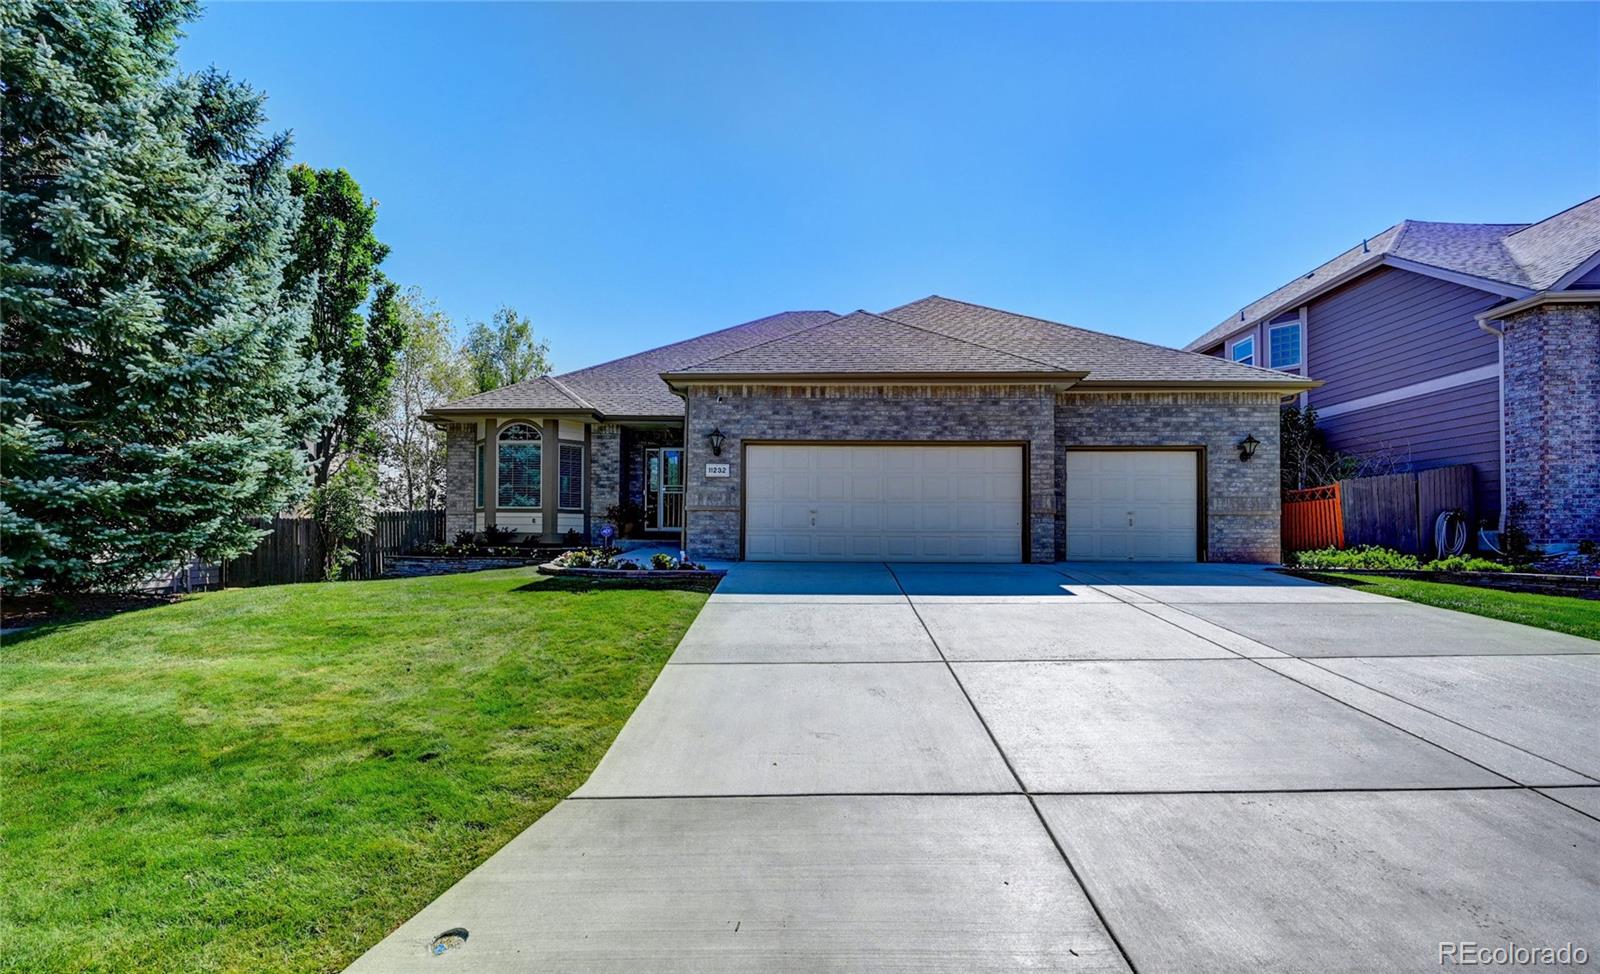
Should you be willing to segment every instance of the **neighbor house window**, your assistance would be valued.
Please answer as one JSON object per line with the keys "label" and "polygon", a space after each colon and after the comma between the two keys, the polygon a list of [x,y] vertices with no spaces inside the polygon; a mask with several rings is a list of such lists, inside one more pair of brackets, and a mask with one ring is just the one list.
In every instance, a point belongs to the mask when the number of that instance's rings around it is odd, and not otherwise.
{"label": "neighbor house window", "polygon": [[1270,328],[1268,333],[1269,345],[1269,363],[1271,368],[1282,369],[1298,367],[1302,359],[1302,336],[1300,323],[1296,321]]}
{"label": "neighbor house window", "polygon": [[501,508],[526,508],[537,509],[541,507],[541,435],[538,427],[525,423],[513,423],[501,430],[498,436],[497,453],[497,505]]}
{"label": "neighbor house window", "polygon": [[558,494],[559,508],[565,511],[581,511],[583,507],[583,445],[571,443],[561,443],[560,449],[559,490]]}
{"label": "neighbor house window", "polygon": [[1231,359],[1239,364],[1255,365],[1255,353],[1254,336],[1249,336],[1234,343],[1231,348]]}
{"label": "neighbor house window", "polygon": [[476,446],[476,507],[480,509],[484,507],[485,459],[486,450],[484,443],[480,442]]}

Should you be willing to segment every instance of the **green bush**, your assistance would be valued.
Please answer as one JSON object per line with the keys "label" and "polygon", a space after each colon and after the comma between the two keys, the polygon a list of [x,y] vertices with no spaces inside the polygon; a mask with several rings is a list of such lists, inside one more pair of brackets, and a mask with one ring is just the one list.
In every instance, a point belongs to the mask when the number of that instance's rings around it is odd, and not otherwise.
{"label": "green bush", "polygon": [[1430,571],[1506,571],[1511,570],[1508,565],[1480,557],[1457,555],[1428,562],[1422,566],[1423,570]]}
{"label": "green bush", "polygon": [[1417,570],[1420,566],[1417,557],[1378,546],[1369,546],[1341,549],[1330,547],[1299,552],[1292,555],[1292,564],[1297,567],[1313,569],[1342,569]]}
{"label": "green bush", "polygon": [[651,568],[655,570],[672,570],[678,568],[678,560],[670,554],[664,553],[656,553],[651,556],[650,560]]}
{"label": "green bush", "polygon": [[1406,571],[1418,570],[1447,572],[1452,571],[1508,571],[1512,566],[1480,557],[1459,555],[1422,563],[1417,557],[1379,546],[1359,546],[1351,549],[1325,548],[1299,552],[1292,556],[1291,563],[1296,567],[1311,569],[1352,569]]}

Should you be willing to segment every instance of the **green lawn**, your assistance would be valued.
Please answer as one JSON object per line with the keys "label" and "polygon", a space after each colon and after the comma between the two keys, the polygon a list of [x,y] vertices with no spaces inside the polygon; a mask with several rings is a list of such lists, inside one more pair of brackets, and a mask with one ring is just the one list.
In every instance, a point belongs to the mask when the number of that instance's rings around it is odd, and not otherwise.
{"label": "green lawn", "polygon": [[706,598],[705,588],[654,589],[548,579],[521,569],[435,578],[273,587],[205,594],[171,605],[9,637],[0,653],[0,849],[0,971],[337,971],[549,809],[586,777],[635,707]]}
{"label": "green lawn", "polygon": [[1600,602],[1572,597],[1501,591],[1479,587],[1375,576],[1343,574],[1336,572],[1319,572],[1311,577],[1381,595],[1600,640]]}

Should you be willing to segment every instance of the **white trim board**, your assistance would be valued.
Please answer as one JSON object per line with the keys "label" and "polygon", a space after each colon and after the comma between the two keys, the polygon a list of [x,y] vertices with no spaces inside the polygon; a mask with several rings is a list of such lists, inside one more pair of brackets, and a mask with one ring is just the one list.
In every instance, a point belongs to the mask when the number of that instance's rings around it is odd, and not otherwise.
{"label": "white trim board", "polygon": [[1500,378],[1499,363],[1488,365],[1423,381],[1323,407],[1316,408],[1320,418],[1330,418],[1347,413],[1392,403],[1482,381]]}

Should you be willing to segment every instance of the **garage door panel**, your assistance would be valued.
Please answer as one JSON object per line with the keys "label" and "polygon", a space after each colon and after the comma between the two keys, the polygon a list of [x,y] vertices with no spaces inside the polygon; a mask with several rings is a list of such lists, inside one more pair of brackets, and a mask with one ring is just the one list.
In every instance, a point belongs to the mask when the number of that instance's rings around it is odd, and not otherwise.
{"label": "garage door panel", "polygon": [[913,444],[872,446],[750,445],[745,456],[749,482],[763,479],[762,493],[773,500],[758,500],[753,489],[747,502],[745,554],[750,559],[1017,561],[1022,557],[1022,451],[1020,447],[921,446]]}
{"label": "garage door panel", "polygon": [[1195,560],[1198,528],[1197,494],[1198,454],[1189,450],[1067,451],[1065,519],[1069,560]]}

